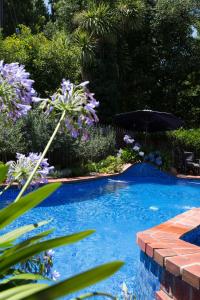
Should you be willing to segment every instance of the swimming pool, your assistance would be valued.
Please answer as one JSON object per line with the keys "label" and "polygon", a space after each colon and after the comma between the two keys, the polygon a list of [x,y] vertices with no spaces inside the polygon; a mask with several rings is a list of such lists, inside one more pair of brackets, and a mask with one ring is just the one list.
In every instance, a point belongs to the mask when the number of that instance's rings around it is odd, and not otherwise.
{"label": "swimming pool", "polygon": [[[172,217],[193,207],[198,207],[200,202],[200,181],[177,179],[160,172],[149,165],[145,164],[141,164],[133,167],[123,174],[116,177],[102,179],[85,182],[69,184],[65,184],[50,197],[37,207],[30,211],[9,227],[9,230],[21,225],[32,223],[40,220],[53,218],[51,225],[56,230],[51,236],[60,236],[87,229],[96,229],[96,233],[90,237],[76,244],[70,246],[58,248],[55,254],[55,261],[54,268],[61,273],[61,280],[74,274],[103,263],[119,259],[125,261],[125,266],[111,278],[87,290],[98,291],[105,291],[119,296],[122,293],[120,287],[123,281],[128,286],[129,290],[137,295],[137,299],[146,300],[151,300],[153,296],[153,290],[156,289],[156,282],[145,270],[140,260],[140,251],[136,244],[136,233],[161,223]],[[17,192],[16,189],[12,189],[4,194],[0,203],[1,207],[11,202]]]}

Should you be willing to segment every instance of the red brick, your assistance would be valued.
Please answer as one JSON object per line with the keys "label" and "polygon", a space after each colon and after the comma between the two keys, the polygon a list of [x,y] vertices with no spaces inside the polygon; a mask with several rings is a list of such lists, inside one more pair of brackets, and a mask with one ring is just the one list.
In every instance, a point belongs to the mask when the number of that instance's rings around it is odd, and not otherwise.
{"label": "red brick", "polygon": [[157,291],[155,296],[156,300],[172,300],[172,298],[170,297],[162,291]]}
{"label": "red brick", "polygon": [[190,295],[191,299],[189,300],[199,300],[200,298],[200,290],[195,289],[197,288],[192,288],[191,286]]}
{"label": "red brick", "polygon": [[200,265],[193,265],[191,266],[190,266],[183,268],[182,273],[182,279],[186,282],[190,284],[192,286],[198,289],[200,289]]}
{"label": "red brick", "polygon": [[144,253],[145,251],[146,253],[146,244],[149,243],[155,242],[155,238],[154,240],[150,235],[146,235],[142,233],[139,233],[137,236],[137,242],[140,247]]}
{"label": "red brick", "polygon": [[171,257],[176,256],[176,253],[171,249],[155,249],[154,254],[154,259],[159,265],[164,266],[165,266],[165,260],[167,257]]}
{"label": "red brick", "polygon": [[199,264],[200,262],[200,253],[196,253],[198,254],[191,254],[179,256],[168,258],[166,260],[166,268],[168,271],[176,276],[182,275],[181,274],[181,269],[185,266],[187,266],[193,264]]}
{"label": "red brick", "polygon": [[191,300],[190,297],[191,292],[191,288],[188,284],[181,280],[181,278],[173,276],[172,292],[173,298],[175,300]]}

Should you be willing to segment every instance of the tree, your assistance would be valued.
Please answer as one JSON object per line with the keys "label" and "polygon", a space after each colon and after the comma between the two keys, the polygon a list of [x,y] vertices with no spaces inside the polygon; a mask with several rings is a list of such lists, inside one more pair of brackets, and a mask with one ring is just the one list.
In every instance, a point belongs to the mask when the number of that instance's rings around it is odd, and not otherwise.
{"label": "tree", "polygon": [[48,11],[45,4],[43,0],[25,0],[27,1],[21,0],[16,1],[12,0],[5,0],[7,1],[3,1],[3,10],[4,14],[3,19],[3,31],[5,35],[8,35],[14,33],[19,24],[25,24],[30,27],[31,27],[32,30],[37,31],[41,29],[45,23],[48,18]]}

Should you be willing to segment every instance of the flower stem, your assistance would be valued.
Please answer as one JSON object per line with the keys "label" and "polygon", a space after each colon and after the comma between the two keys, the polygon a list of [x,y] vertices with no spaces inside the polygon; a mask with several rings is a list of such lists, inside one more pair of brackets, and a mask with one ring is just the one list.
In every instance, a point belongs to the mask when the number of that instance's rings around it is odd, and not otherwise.
{"label": "flower stem", "polygon": [[45,148],[43,152],[34,169],[27,180],[25,184],[16,198],[15,201],[16,203],[19,200],[30,184],[37,170],[45,156],[55,137],[58,131],[65,116],[66,112],[64,110],[57,125],[54,131]]}
{"label": "flower stem", "polygon": [[91,297],[100,296],[107,297],[113,300],[117,300],[117,297],[114,296],[110,294],[102,292],[90,292],[92,293],[88,293],[78,296],[77,298],[73,298],[72,300],[76,300],[89,298]]}

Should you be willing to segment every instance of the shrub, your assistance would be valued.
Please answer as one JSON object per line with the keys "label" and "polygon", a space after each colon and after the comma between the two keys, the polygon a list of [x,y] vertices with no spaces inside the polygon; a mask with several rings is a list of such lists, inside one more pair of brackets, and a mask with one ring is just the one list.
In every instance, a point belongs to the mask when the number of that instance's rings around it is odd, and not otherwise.
{"label": "shrub", "polygon": [[24,152],[26,149],[25,142],[25,138],[23,132],[23,124],[22,120],[18,120],[15,124],[14,122],[10,120],[6,120],[1,113],[0,120],[0,159],[5,162],[10,159],[14,159],[16,155],[16,152]]}
{"label": "shrub", "polygon": [[76,157],[80,159],[82,163],[90,161],[94,162],[98,162],[99,160],[104,159],[109,155],[111,155],[115,153],[115,133],[112,127],[110,126],[97,126],[90,129],[90,138],[89,140],[85,142],[80,140],[76,142],[75,147]]}
{"label": "shrub", "polygon": [[200,129],[191,129],[187,130],[183,129],[180,129],[175,131],[169,132],[167,133],[169,137],[174,145],[180,147],[184,150],[188,150],[193,151],[200,154]]}
{"label": "shrub", "polygon": [[[121,160],[125,163],[133,163],[138,161],[139,159],[138,152],[137,152],[130,148],[123,148],[125,149],[120,149],[120,156]],[[141,160],[141,157],[140,158]]]}
{"label": "shrub", "polygon": [[[66,174],[71,175],[80,175],[86,173],[84,165],[90,161],[97,162],[102,159],[105,159],[106,157],[115,153],[115,133],[112,127],[108,126],[97,126],[90,129],[90,139],[85,142],[80,139],[74,139],[64,130],[58,133],[49,150],[48,157],[50,163],[59,169],[69,169]],[[41,152],[44,146],[48,141],[56,125],[56,121],[55,118],[49,118],[43,113],[36,109],[32,109],[24,119],[14,123],[10,121],[6,123],[5,117],[1,116],[0,121],[0,160],[6,161],[10,159],[15,159],[16,152],[27,154],[29,152]],[[55,174],[56,177],[66,177],[65,172],[61,174]]]}
{"label": "shrub", "polygon": [[42,95],[46,95],[55,90],[58,86],[63,78],[69,78],[74,81],[80,80],[80,69],[78,57],[80,57],[79,52],[79,48],[70,42],[69,36],[68,36],[63,32],[57,32],[50,38],[46,37],[44,33],[32,34],[30,29],[22,24],[20,27],[20,34],[14,34],[0,41],[0,59],[2,59],[9,63],[18,61],[20,63],[25,65],[27,70],[32,74],[32,77],[35,81],[35,89]]}
{"label": "shrub", "polygon": [[100,161],[101,162],[95,163],[89,163],[87,166],[87,167],[90,172],[105,173],[110,174],[117,173],[121,171],[122,171],[123,166],[123,162],[122,161],[119,157],[113,156],[109,156],[105,159]]}

